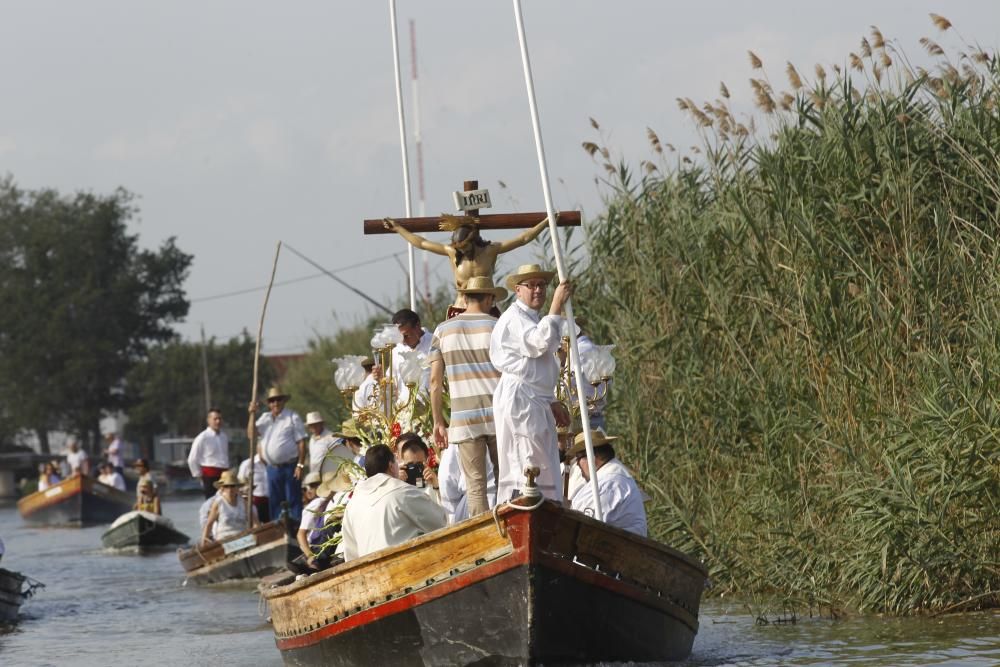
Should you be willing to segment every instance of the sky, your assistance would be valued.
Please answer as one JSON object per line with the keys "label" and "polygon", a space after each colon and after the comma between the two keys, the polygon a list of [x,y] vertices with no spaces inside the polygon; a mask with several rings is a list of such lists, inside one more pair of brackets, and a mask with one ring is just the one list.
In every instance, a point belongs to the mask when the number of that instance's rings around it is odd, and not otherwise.
{"label": "sky", "polygon": [[[283,242],[262,341],[265,354],[302,352],[311,338],[330,334],[375,312],[372,306],[287,249],[293,249],[391,308],[406,297],[405,243],[396,236],[362,236],[362,219],[405,214],[388,2],[313,0],[279,3],[254,0],[146,2],[130,0],[0,0],[0,62],[5,63],[0,104],[0,175],[9,174],[21,188],[109,193],[120,186],[136,194],[140,212],[129,224],[142,247],[156,248],[170,237],[195,258],[185,286],[192,308],[177,330],[188,341],[205,335],[222,340],[256,328],[276,245]],[[576,0],[522,2],[554,202],[558,209],[580,209],[588,220],[600,215],[607,190],[603,168],[582,150],[581,141],[595,141],[632,165],[652,156],[645,128],[682,149],[697,142],[697,132],[674,99],[714,100],[725,81],[737,108],[751,109],[749,49],[755,51],[779,89],[787,60],[807,74],[816,63],[842,65],[874,24],[916,61],[923,56],[918,40],[925,35],[952,49],[970,41],[993,51],[1000,45],[1000,3],[981,1],[701,2]],[[454,211],[451,193],[473,178],[490,190],[495,213],[545,210],[511,3],[462,0],[396,0],[415,216],[419,211],[413,124],[409,21],[415,21],[427,215]],[[418,286],[435,288],[451,279],[445,259],[417,253]],[[526,248],[503,257],[500,273],[537,258],[540,249]],[[955,27],[943,35],[930,22],[929,12],[945,15]]]}

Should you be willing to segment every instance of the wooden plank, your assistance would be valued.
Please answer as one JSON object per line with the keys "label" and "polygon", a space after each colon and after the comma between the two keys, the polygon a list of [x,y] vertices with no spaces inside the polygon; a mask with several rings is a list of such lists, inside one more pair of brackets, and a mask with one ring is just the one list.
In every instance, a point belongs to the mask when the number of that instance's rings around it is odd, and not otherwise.
{"label": "wooden plank", "polygon": [[[546,212],[530,213],[490,214],[477,216],[479,221],[478,227],[482,230],[500,230],[523,229],[532,227],[546,218]],[[402,225],[408,230],[416,233],[441,231],[438,226],[442,218],[436,217],[392,218],[398,223]],[[581,226],[581,215],[579,211],[559,211],[558,227],[566,227]],[[382,219],[364,219],[364,234],[396,234],[391,230],[385,229]]]}

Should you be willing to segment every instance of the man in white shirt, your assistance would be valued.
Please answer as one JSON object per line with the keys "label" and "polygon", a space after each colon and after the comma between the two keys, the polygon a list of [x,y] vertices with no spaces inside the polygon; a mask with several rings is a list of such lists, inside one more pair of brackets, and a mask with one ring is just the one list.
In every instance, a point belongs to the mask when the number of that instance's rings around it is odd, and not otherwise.
{"label": "man in white shirt", "polygon": [[66,454],[66,461],[68,469],[68,475],[80,474],[85,476],[90,474],[90,465],[89,458],[86,451],[82,450],[78,438],[74,435],[70,435],[67,439],[67,443],[69,450]]}
{"label": "man in white shirt", "polygon": [[493,398],[493,413],[496,431],[499,466],[497,503],[509,502],[522,485],[525,467],[539,467],[540,473],[535,481],[544,497],[559,502],[563,501],[556,427],[570,425],[570,415],[563,404],[555,400],[554,390],[559,378],[559,364],[556,356],[561,340],[562,308],[573,291],[569,283],[561,283],[554,292],[548,315],[541,317],[539,311],[545,303],[547,290],[554,273],[533,264],[523,265],[507,278],[507,286],[518,298],[500,317],[492,332],[490,346],[490,361],[502,373]]}
{"label": "man in white shirt", "polygon": [[211,408],[206,416],[207,428],[194,439],[187,460],[192,477],[201,479],[204,497],[209,498],[216,494],[215,482],[219,480],[223,472],[229,468],[229,445],[228,436],[221,430],[222,424],[221,411],[217,408]]}
{"label": "man in white shirt", "polygon": [[396,545],[445,526],[447,522],[444,509],[429,498],[424,491],[399,479],[399,467],[389,446],[380,444],[370,447],[366,453],[365,467],[368,478],[358,483],[346,508],[342,524],[344,555],[345,560],[351,560],[388,547]]}
{"label": "man in white shirt", "polygon": [[[257,452],[267,467],[270,517],[279,517],[282,503],[288,503],[288,517],[295,522],[301,521],[302,503],[300,483],[306,463],[306,435],[305,428],[299,415],[285,406],[290,396],[276,386],[268,389],[267,400],[269,411],[252,423],[248,424],[247,435],[252,441],[256,432],[259,436]],[[254,401],[249,407],[250,414],[255,416],[259,405]]]}
{"label": "man in white shirt", "polygon": [[372,398],[377,381],[373,372],[374,362],[370,357],[366,357],[360,362],[367,374],[363,381],[360,384],[354,395],[352,412],[356,415],[362,409],[373,407],[372,402]]}
{"label": "man in white shirt", "polygon": [[110,430],[102,434],[107,445],[104,451],[104,456],[111,464],[118,474],[123,475],[124,471],[123,466],[122,443],[116,432]]}
{"label": "man in white shirt", "polygon": [[111,462],[105,462],[100,465],[101,474],[98,477],[98,482],[112,487],[122,491],[126,491],[126,486],[124,478],[114,467]]}
{"label": "man in white shirt", "polygon": [[[643,494],[625,465],[616,458],[612,444],[618,437],[607,437],[602,430],[594,430],[592,435],[601,509],[606,523],[647,537],[647,525]],[[590,481],[591,476],[585,450],[584,433],[579,433],[573,445],[567,452],[567,460],[576,462],[586,482],[577,488],[571,500],[571,508],[592,516],[596,516],[596,505]]]}
{"label": "man in white shirt", "polygon": [[[253,459],[253,477],[252,504],[256,509],[260,523],[265,523],[271,520],[269,508],[268,478],[266,468],[259,455],[255,455]],[[241,482],[249,483],[251,459],[247,458],[242,461],[238,469],[237,476]]]}
{"label": "man in white shirt", "polygon": [[[409,389],[398,378],[398,370],[404,361],[403,352],[417,351],[426,358],[430,355],[432,344],[432,334],[422,327],[419,315],[410,309],[403,309],[396,312],[392,319],[392,323],[396,325],[403,338],[403,342],[392,349],[392,356],[393,376],[396,381],[396,396],[397,403],[405,404],[409,399]],[[430,372],[429,367],[423,370],[420,380],[417,384],[417,391],[425,396],[429,393]],[[380,371],[374,371],[375,378],[380,378]]]}
{"label": "man in white shirt", "polygon": [[328,429],[321,414],[315,411],[307,413],[306,426],[311,435],[308,446],[309,454],[309,471],[320,473],[324,459],[331,458],[336,458],[348,460],[353,460],[353,454],[350,448],[344,443],[343,438],[339,437]]}

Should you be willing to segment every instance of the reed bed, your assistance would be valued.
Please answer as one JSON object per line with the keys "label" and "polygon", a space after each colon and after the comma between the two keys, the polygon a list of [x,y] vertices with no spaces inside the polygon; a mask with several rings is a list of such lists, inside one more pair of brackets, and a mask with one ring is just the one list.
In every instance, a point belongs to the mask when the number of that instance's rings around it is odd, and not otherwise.
{"label": "reed bed", "polygon": [[[995,55],[969,45],[950,52],[928,37],[920,41],[931,63],[916,65],[874,26],[842,65],[806,69],[780,64],[781,77],[768,77],[768,65],[750,53],[755,115],[743,118],[732,111],[728,86],[711,102],[677,101],[701,131],[702,144],[683,157],[650,130],[651,157],[634,173],[595,141],[583,147],[608,170],[606,212],[587,229],[588,265],[581,277],[577,300],[598,339],[616,343],[619,365],[608,427],[626,438],[623,455],[634,465],[651,497],[651,534],[705,560],[716,592],[755,601],[762,615],[781,609],[837,614],[854,610],[895,614],[960,610],[1000,604],[1000,332],[1000,169],[1000,63]],[[933,25],[950,40],[959,39],[947,19],[932,14]]]}

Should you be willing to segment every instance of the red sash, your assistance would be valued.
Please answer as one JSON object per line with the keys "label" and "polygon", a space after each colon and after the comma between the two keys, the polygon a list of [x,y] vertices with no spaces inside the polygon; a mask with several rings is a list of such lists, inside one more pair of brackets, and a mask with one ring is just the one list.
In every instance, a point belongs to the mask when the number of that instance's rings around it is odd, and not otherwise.
{"label": "red sash", "polygon": [[201,472],[203,477],[208,478],[216,478],[220,477],[224,469],[215,467],[207,466],[201,466]]}

